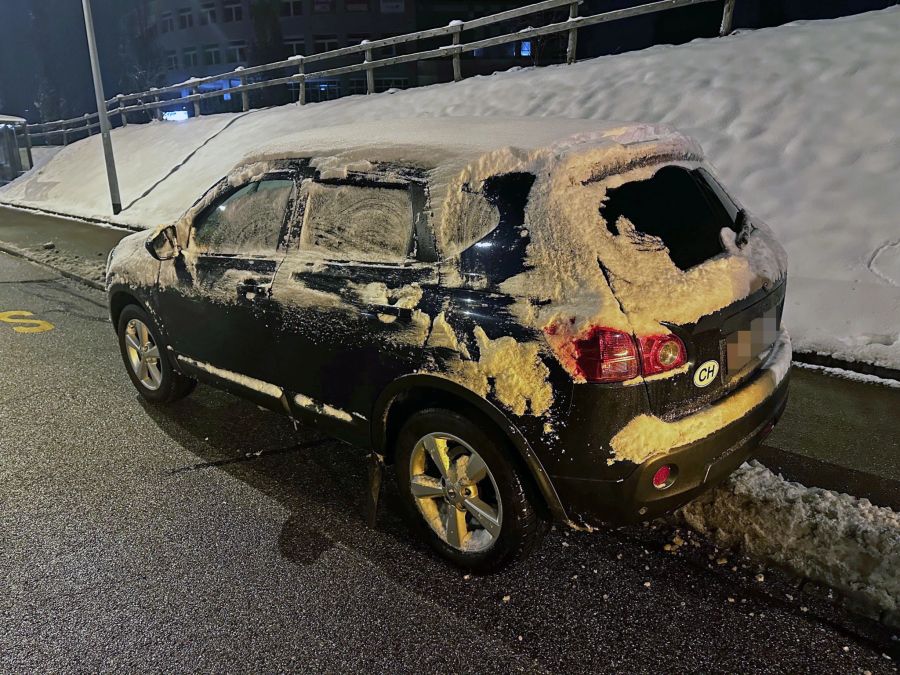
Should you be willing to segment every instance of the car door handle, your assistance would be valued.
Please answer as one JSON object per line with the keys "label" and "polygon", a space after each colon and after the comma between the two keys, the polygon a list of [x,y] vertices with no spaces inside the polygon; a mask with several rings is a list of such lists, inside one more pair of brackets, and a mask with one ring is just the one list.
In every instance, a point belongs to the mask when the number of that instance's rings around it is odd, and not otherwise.
{"label": "car door handle", "polygon": [[365,313],[375,315],[379,314],[392,316],[403,321],[410,321],[412,318],[412,310],[408,308],[391,305],[386,305],[377,304],[373,305],[365,305],[364,308]]}
{"label": "car door handle", "polygon": [[271,293],[271,283],[251,278],[238,283],[237,288],[238,295],[247,299],[251,300],[257,297],[268,297]]}

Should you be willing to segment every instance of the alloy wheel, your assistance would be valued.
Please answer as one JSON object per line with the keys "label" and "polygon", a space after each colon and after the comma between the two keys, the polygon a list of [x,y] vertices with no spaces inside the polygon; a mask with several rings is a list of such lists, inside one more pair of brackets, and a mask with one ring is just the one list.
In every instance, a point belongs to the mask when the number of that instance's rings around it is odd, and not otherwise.
{"label": "alloy wheel", "polygon": [[410,457],[410,488],[419,511],[429,526],[442,541],[456,549],[470,553],[482,552],[491,547],[500,535],[503,517],[502,504],[494,477],[482,457],[464,441],[447,433],[432,433],[420,438]]}
{"label": "alloy wheel", "polygon": [[159,389],[162,383],[162,373],[159,348],[145,323],[138,319],[132,319],[127,323],[124,339],[129,363],[139,382],[150,391],[155,391]]}

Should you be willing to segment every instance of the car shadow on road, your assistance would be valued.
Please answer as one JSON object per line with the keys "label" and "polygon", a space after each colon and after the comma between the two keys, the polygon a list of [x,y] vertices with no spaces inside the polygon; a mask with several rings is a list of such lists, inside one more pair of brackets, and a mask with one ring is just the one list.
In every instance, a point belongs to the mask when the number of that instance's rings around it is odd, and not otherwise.
{"label": "car shadow on road", "polygon": [[[222,471],[250,485],[259,492],[276,499],[293,514],[283,526],[279,547],[286,558],[302,565],[310,565],[339,541],[347,548],[354,549],[359,541],[359,530],[365,530],[364,500],[368,484],[366,454],[360,449],[326,436],[311,427],[299,425],[296,429],[289,419],[216,389],[200,386],[191,396],[170,406],[160,407],[141,402],[145,411],[161,430],[183,448],[196,456],[199,461],[170,469],[171,475],[192,471]],[[410,538],[399,516],[401,506],[389,476],[385,484],[379,516],[379,532],[397,540],[397,544],[410,545]]]}
{"label": "car shadow on road", "polygon": [[[364,516],[367,467],[365,452],[304,426],[295,429],[288,419],[221,391],[201,386],[192,396],[166,408],[144,405],[146,412],[164,433],[197,457],[197,462],[170,468],[169,475],[193,471],[223,471],[276,501],[290,513],[279,534],[277,546],[284,558],[301,567],[329,572],[328,562],[349,564],[355,576],[348,583],[383,585],[387,578],[398,593],[412,593],[450,616],[463,617],[487,633],[516,642],[521,651],[548,664],[544,643],[566,645],[548,661],[557,669],[580,669],[605,658],[608,649],[627,649],[628,626],[651,617],[665,617],[668,627],[656,636],[662,642],[688,631],[698,650],[714,650],[725,636],[761,628],[761,616],[772,616],[771,630],[777,630],[785,615],[799,611],[781,598],[800,596],[793,580],[767,569],[765,587],[752,579],[761,569],[752,561],[715,550],[705,541],[668,523],[612,528],[592,533],[556,529],[530,558],[489,577],[476,577],[448,565],[412,536],[401,515],[401,504],[392,473],[387,474],[376,528],[367,527]],[[863,630],[826,601],[805,598],[820,623],[863,642]],[[669,552],[670,542],[679,531],[690,544]]]}

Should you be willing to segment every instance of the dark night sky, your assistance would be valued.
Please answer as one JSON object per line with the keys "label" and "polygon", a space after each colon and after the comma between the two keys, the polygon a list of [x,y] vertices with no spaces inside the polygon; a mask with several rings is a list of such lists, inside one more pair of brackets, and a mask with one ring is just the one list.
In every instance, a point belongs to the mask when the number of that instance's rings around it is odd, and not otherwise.
{"label": "dark night sky", "polygon": [[[26,116],[32,121],[39,121],[34,105],[42,75],[56,87],[66,102],[63,111],[66,115],[76,115],[95,110],[81,0],[0,0],[0,109],[3,113]],[[119,54],[120,15],[134,0],[93,0],[92,5],[104,73],[105,92],[107,97],[118,92],[122,79]],[[38,25],[32,19],[32,11],[47,18]]]}

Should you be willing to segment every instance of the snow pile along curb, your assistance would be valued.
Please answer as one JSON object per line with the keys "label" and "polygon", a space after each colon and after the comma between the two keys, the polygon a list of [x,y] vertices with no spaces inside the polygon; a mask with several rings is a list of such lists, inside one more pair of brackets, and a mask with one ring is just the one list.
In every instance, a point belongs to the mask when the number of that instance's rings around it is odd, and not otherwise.
{"label": "snow pile along curb", "polygon": [[786,567],[797,574],[826,584],[883,612],[896,613],[900,608],[900,515],[890,509],[873,505],[867,500],[818,488],[810,488],[785,480],[757,462],[742,465],[722,486],[703,495],[680,510],[680,514],[691,527],[713,538],[718,544],[740,548],[748,554]]}

